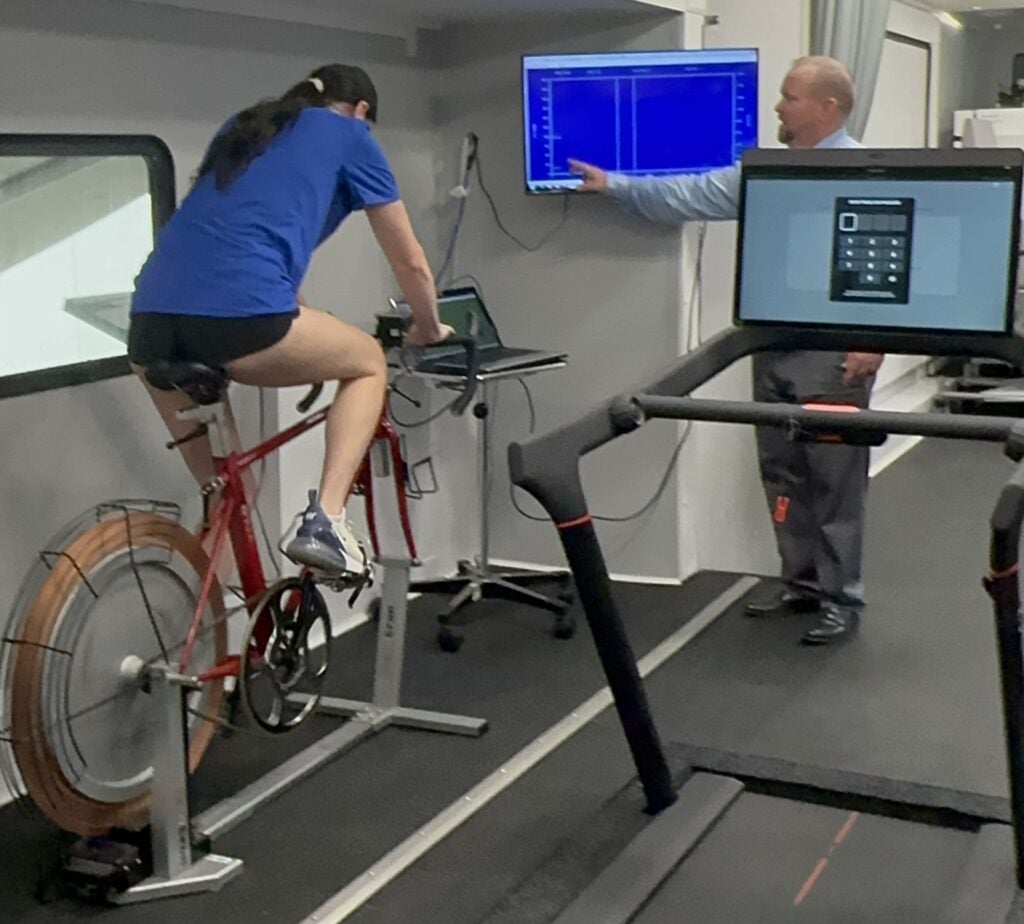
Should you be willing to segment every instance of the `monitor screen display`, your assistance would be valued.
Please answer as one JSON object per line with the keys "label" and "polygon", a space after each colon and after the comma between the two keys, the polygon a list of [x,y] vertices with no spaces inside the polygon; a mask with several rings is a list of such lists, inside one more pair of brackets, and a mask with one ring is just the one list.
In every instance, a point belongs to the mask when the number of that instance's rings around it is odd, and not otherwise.
{"label": "monitor screen display", "polygon": [[967,152],[846,150],[803,152],[761,152],[744,159],[736,292],[736,318],[740,322],[966,333],[1006,333],[1011,329],[1016,269],[1017,230],[1020,193],[1020,152]]}
{"label": "monitor screen display", "polygon": [[629,175],[662,175],[709,170],[735,164],[744,150],[757,144],[757,53],[754,48],[705,50],[523,56],[522,69],[525,186],[530,193],[558,193],[575,190],[582,181],[568,169],[569,157]]}

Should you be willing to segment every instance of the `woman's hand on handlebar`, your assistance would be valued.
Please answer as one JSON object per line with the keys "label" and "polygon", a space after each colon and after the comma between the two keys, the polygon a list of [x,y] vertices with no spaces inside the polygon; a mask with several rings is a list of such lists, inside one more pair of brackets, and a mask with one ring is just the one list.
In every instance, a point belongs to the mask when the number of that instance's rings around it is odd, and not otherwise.
{"label": "woman's hand on handlebar", "polygon": [[414,347],[423,347],[442,342],[454,333],[454,328],[449,325],[439,323],[430,328],[421,326],[414,321],[405,334],[404,345]]}

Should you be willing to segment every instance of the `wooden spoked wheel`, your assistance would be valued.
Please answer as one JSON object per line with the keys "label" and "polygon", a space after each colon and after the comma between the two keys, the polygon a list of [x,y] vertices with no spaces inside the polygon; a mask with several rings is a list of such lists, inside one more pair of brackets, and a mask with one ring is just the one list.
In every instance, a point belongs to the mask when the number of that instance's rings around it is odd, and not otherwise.
{"label": "wooden spoked wheel", "polygon": [[[155,513],[112,504],[99,509],[46,554],[48,568],[27,578],[8,628],[3,681],[10,720],[11,747],[24,789],[40,809],[62,828],[84,835],[98,835],[115,827],[138,828],[147,823],[152,766],[160,723],[154,720],[152,699],[143,682],[124,676],[121,665],[132,655],[148,663],[168,657],[175,667],[191,624],[208,558],[196,538],[178,523]],[[197,768],[212,738],[223,697],[223,680],[214,680],[188,696],[189,770]],[[223,658],[226,648],[226,622],[221,589],[214,579],[198,642],[186,673],[199,675]]]}

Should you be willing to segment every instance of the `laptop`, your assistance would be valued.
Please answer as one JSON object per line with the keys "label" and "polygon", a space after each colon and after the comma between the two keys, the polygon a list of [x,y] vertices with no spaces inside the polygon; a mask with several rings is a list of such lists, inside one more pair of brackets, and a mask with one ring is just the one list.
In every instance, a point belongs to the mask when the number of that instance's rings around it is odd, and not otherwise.
{"label": "laptop", "polygon": [[[446,289],[438,297],[438,307],[441,322],[451,326],[458,337],[472,337],[478,343],[479,373],[492,373],[527,369],[565,361],[568,353],[546,350],[510,347],[503,343],[494,322],[475,286]],[[466,353],[461,345],[443,343],[421,349],[416,372],[428,374],[464,376],[467,370]],[[400,312],[408,312],[408,305],[397,302],[395,306]]]}

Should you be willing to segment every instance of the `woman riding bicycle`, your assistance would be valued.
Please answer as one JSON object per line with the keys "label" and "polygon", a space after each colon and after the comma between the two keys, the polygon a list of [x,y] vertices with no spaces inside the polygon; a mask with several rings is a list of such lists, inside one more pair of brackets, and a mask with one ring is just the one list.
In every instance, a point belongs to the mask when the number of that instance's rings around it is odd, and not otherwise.
{"label": "woman riding bicycle", "polygon": [[[334,578],[364,573],[367,555],[344,522],[344,504],[381,414],[386,386],[386,362],[374,338],[329,314],[307,307],[298,291],[314,249],[352,212],[362,209],[412,311],[413,323],[405,339],[410,346],[441,342],[452,330],[439,322],[434,281],[385,156],[369,130],[377,115],[377,92],[362,68],[333,63],[320,67],[278,99],[260,102],[231,118],[213,140],[201,164],[195,184],[157,238],[156,245],[137,278],[129,335],[129,358],[139,375],[155,360],[192,361],[224,368],[232,380],[249,385],[283,387],[333,381],[340,383],[327,417],[325,458],[320,483],[285,554]],[[142,379],[175,440],[192,428],[176,414],[192,404],[182,393],[158,391]],[[208,441],[202,437],[180,446],[191,473],[204,486],[216,477]]]}

